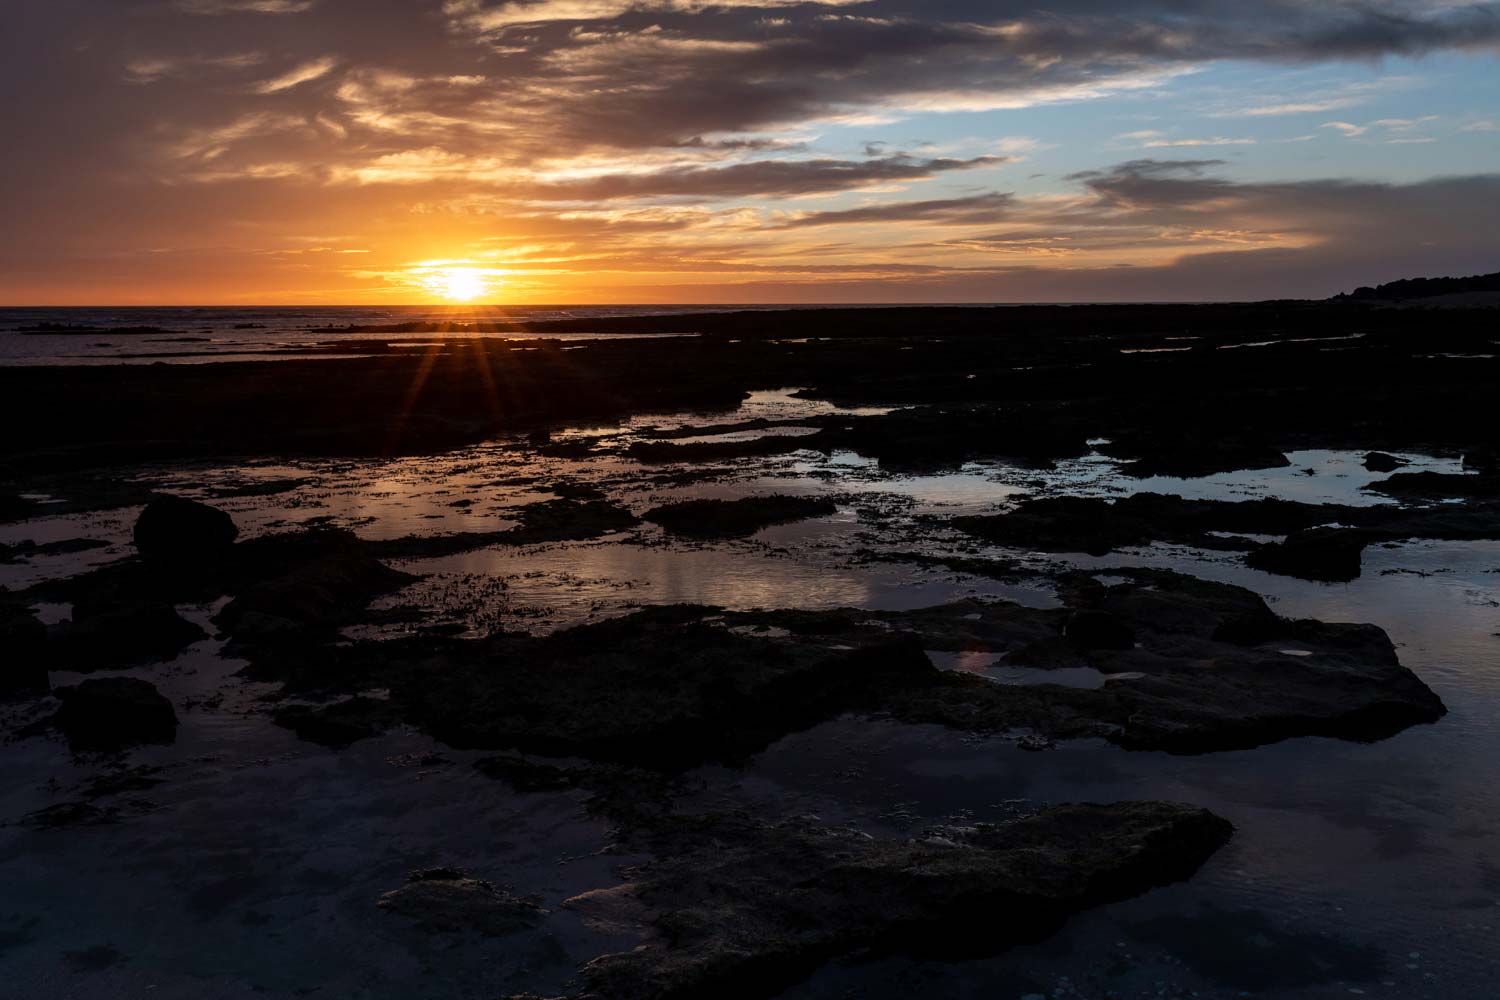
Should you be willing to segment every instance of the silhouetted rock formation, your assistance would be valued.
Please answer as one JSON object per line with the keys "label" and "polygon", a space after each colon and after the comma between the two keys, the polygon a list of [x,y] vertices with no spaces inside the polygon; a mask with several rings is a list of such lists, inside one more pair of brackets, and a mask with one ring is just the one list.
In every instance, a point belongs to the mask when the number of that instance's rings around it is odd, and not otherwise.
{"label": "silhouetted rock formation", "polygon": [[200,561],[212,559],[235,541],[238,531],[230,515],[214,507],[184,498],[163,494],[155,497],[146,506],[135,524],[133,536],[136,547],[146,558],[175,561]]}
{"label": "silhouetted rock formation", "polygon": [[86,680],[77,686],[56,688],[54,693],[63,703],[54,717],[54,723],[63,731],[74,749],[113,750],[144,743],[171,743],[175,741],[178,720],[172,704],[147,682],[125,676]]}

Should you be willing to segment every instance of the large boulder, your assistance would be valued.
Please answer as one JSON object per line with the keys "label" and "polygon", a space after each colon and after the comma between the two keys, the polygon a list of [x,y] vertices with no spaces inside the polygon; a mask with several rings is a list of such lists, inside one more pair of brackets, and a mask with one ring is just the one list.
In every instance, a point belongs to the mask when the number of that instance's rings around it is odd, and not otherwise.
{"label": "large boulder", "polygon": [[172,704],[150,683],[129,677],[112,677],[87,680],[76,686],[59,688],[54,692],[63,703],[53,719],[75,749],[113,750],[144,743],[170,744],[175,741],[178,720]]}
{"label": "large boulder", "polygon": [[159,494],[146,505],[136,523],[133,536],[138,551],[148,559],[171,561],[199,561],[221,553],[235,541],[238,530],[229,514],[214,507],[181,497]]}

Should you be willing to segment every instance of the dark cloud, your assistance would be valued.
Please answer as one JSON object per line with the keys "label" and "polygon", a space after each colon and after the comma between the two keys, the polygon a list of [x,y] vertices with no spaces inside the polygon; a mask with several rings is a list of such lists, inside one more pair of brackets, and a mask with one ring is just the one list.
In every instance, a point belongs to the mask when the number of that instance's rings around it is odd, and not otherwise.
{"label": "dark cloud", "polygon": [[941,173],[997,166],[1010,161],[1010,157],[988,156],[966,159],[923,159],[899,155],[858,161],[824,159],[759,161],[728,166],[671,168],[636,174],[616,174],[525,188],[524,193],[533,200],[572,201],[604,201],[653,197],[725,198],[744,197],[792,197],[929,179]]}
{"label": "dark cloud", "polygon": [[1015,198],[1012,194],[989,193],[962,198],[891,202],[841,210],[808,212],[787,218],[774,228],[790,229],[845,225],[907,223],[921,223],[941,225],[980,225],[991,224],[1009,216],[1015,209]]}

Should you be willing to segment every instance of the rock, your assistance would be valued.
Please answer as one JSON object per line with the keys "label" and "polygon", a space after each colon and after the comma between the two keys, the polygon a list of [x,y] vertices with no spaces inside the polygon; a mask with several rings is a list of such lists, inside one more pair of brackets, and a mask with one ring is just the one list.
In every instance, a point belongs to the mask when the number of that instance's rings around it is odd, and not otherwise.
{"label": "rock", "polygon": [[1361,573],[1362,552],[1370,539],[1362,532],[1333,528],[1313,528],[1289,535],[1284,542],[1266,545],[1250,553],[1246,561],[1251,567],[1283,575],[1324,582],[1347,582],[1358,578]]}
{"label": "rock", "polygon": [[21,825],[44,829],[58,829],[70,827],[107,825],[117,821],[119,811],[112,807],[102,807],[83,801],[60,802],[25,814],[19,821]]}
{"label": "rock", "polygon": [[12,493],[0,493],[0,523],[25,520],[37,514],[41,509],[41,504]]}
{"label": "rock", "polygon": [[1397,473],[1382,481],[1371,484],[1365,489],[1405,499],[1443,500],[1459,498],[1482,500],[1500,498],[1500,474],[1481,470],[1479,474],[1451,474],[1428,471],[1420,472]]}
{"label": "rock", "polygon": [[502,749],[655,765],[706,759],[738,759],[790,731],[858,704],[886,674],[931,675],[937,673],[915,642],[885,638],[842,650],[736,634],[701,620],[704,608],[660,608],[543,637],[504,636],[476,644],[455,643],[447,661],[426,658],[411,675],[392,679],[392,698],[407,709],[409,719],[443,741],[459,748]]}
{"label": "rock", "polygon": [[803,435],[769,434],[757,438],[683,443],[679,444],[665,441],[639,441],[632,444],[624,451],[627,456],[644,464],[693,463],[736,460],[744,458],[785,454],[809,449],[825,451],[824,435]]}
{"label": "rock", "polygon": [[771,495],[731,500],[701,499],[660,506],[644,514],[644,519],[659,524],[672,533],[700,538],[733,537],[748,535],[768,526],[835,514],[839,508],[830,500],[811,497]]}
{"label": "rock", "polygon": [[53,629],[49,652],[55,668],[83,672],[126,667],[147,662],[171,660],[187,647],[207,637],[207,633],[199,626],[182,618],[171,604],[138,599],[102,597],[84,600],[74,605],[71,621]]}
{"label": "rock", "polygon": [[0,564],[11,564],[41,556],[52,556],[72,554],[108,547],[110,543],[102,540],[81,538],[42,543],[26,540],[13,544],[0,543]]}
{"label": "rock", "polygon": [[1267,499],[1237,502],[1187,499],[1163,494],[1139,493],[1113,501],[1078,497],[1052,497],[1025,501],[1006,514],[960,517],[951,522],[960,530],[992,542],[1032,550],[1105,555],[1114,550],[1164,541],[1230,551],[1252,549],[1257,543],[1242,538],[1224,537],[1225,533],[1284,534],[1336,520],[1351,524],[1368,513],[1356,508]]}
{"label": "rock", "polygon": [[57,688],[54,692],[62,703],[53,721],[65,733],[74,749],[109,750],[145,743],[171,743],[175,741],[178,720],[172,704],[147,682],[125,676],[86,680],[77,686]]}
{"label": "rock", "polygon": [[1124,622],[1114,615],[1100,611],[1085,610],[1074,613],[1068,620],[1064,632],[1065,639],[1083,649],[1104,649],[1127,650],[1133,648],[1135,643],[1134,631]]}
{"label": "rock", "polygon": [[671,1000],[693,996],[776,996],[830,959],[855,952],[874,957],[895,952],[952,956],[993,954],[1019,943],[1039,940],[1083,909],[1187,878],[1233,834],[1232,825],[1203,809],[1161,802],[1061,806],[1005,824],[941,829],[914,840],[873,840],[856,831],[797,824],[768,825],[740,815],[677,818],[652,835],[649,847],[659,859],[622,887],[577,896],[564,903],[597,928],[619,933],[635,924],[646,939],[632,951],[598,957],[582,970],[588,992],[602,1000]]}
{"label": "rock", "polygon": [[1088,434],[1083,425],[1054,411],[1042,412],[1028,407],[974,404],[912,407],[831,427],[815,437],[801,439],[803,447],[815,447],[826,452],[835,448],[847,448],[878,460],[884,468],[927,472],[959,467],[969,460],[1002,458],[1021,464],[1047,466],[1059,459],[1089,455]]}
{"label": "rock", "polygon": [[[1215,550],[1248,552],[1250,565],[1271,572],[1317,580],[1340,581],[1358,577],[1362,549],[1372,543],[1420,538],[1473,539],[1500,537],[1500,503],[1481,502],[1435,509],[1310,504],[1272,499],[1236,502],[1190,499],[1142,492],[1113,502],[1095,498],[1061,497],[1023,501],[1010,513],[956,518],[951,522],[956,528],[987,541],[1029,551],[1080,552],[1096,555],[1161,541]],[[1366,488],[1395,495],[1430,497],[1467,496],[1481,498],[1500,493],[1500,480],[1477,476],[1455,476],[1427,473],[1399,473]],[[1286,543],[1269,545],[1248,535],[1287,535]]]}
{"label": "rock", "polygon": [[[399,717],[456,748],[522,752],[676,771],[707,761],[737,761],[787,734],[845,713],[889,714],[901,720],[985,733],[1034,733],[1043,739],[1103,738],[1125,746],[1191,753],[1255,746],[1303,734],[1373,740],[1443,716],[1443,703],[1399,661],[1387,635],[1376,627],[1281,619],[1250,590],[1160,571],[1110,569],[1127,581],[1108,586],[1081,572],[1059,579],[1063,609],[1033,609],[1003,602],[971,601],[898,613],[857,610],[729,612],[703,607],[656,607],[625,617],[542,636],[504,634],[481,640],[422,637],[321,648],[303,656],[281,649],[254,662],[251,676],[284,682],[287,692],[386,690]],[[1039,672],[1033,684],[999,685],[982,676],[935,669],[925,650],[990,652]],[[564,775],[510,756],[491,763],[498,776],[541,787],[587,786],[593,779],[570,768]],[[1065,639],[1066,624],[1075,616],[1110,623],[1112,646],[1086,645]],[[1110,678],[1095,690],[1047,683],[1041,670],[1082,667]],[[1134,638],[1127,648],[1121,626]]]}
{"label": "rock", "polygon": [[[1284,452],[1274,446],[1250,441],[1235,441],[1217,437],[1202,439],[1180,438],[1176,435],[1154,435],[1147,441],[1138,443],[1137,448],[1144,448],[1135,459],[1122,466],[1123,473],[1136,478],[1158,477],[1195,478],[1233,471],[1284,468],[1291,464]],[[1120,441],[1111,451],[1116,452],[1127,443]]]}
{"label": "rock", "polygon": [[4,661],[0,669],[0,697],[45,693],[49,688],[48,672],[45,656],[47,629],[33,614],[28,606],[6,600],[7,594],[0,588],[0,660]]}
{"label": "rock", "polygon": [[372,555],[369,547],[348,531],[323,530],[290,539],[277,568],[282,573],[246,586],[213,620],[240,642],[271,642],[298,640],[329,633],[360,612],[372,598],[404,586],[416,578],[386,566]]}
{"label": "rock", "polygon": [[277,712],[274,718],[276,724],[294,731],[299,738],[333,748],[342,748],[360,740],[374,736],[400,721],[399,714],[387,701],[363,697],[355,697],[326,706],[292,706]]}
{"label": "rock", "polygon": [[410,918],[426,930],[457,933],[472,931],[488,936],[503,936],[537,925],[547,913],[533,901],[519,898],[487,881],[474,879],[455,869],[436,868],[412,872],[405,887],[384,894],[376,904],[384,910]]}
{"label": "rock", "polygon": [[482,758],[474,762],[474,768],[487,777],[504,781],[518,792],[558,791],[576,788],[588,780],[589,774],[577,769],[567,769],[535,762],[516,754],[506,754]]}
{"label": "rock", "polygon": [[628,510],[612,502],[595,497],[583,498],[565,497],[528,505],[514,514],[521,523],[513,528],[495,531],[457,533],[437,536],[413,536],[364,544],[369,552],[386,557],[403,558],[425,558],[452,554],[498,545],[522,545],[564,541],[586,540],[629,529],[637,524],[639,519]]}
{"label": "rock", "polygon": [[[1136,648],[1080,650],[1056,636],[1066,612],[1044,612],[1004,605],[970,604],[883,616],[892,628],[916,631],[927,648],[1007,651],[1006,661],[1033,666],[1086,666],[1116,678],[1093,691],[1045,685],[1001,685],[970,675],[948,672],[926,685],[891,685],[882,690],[880,705],[900,719],[989,732],[1029,731],[1051,739],[1097,736],[1126,747],[1192,753],[1255,746],[1294,736],[1318,734],[1360,740],[1383,738],[1412,725],[1435,721],[1447,711],[1438,697],[1399,662],[1389,638],[1377,627],[1278,619],[1259,596],[1245,589],[1165,572],[1121,569],[1109,571],[1131,579],[1110,587],[1064,578],[1061,594],[1074,607],[1108,612],[1135,631]],[[829,632],[824,641],[846,644],[857,641],[857,629],[846,633]]]}
{"label": "rock", "polygon": [[1407,464],[1404,460],[1383,452],[1369,452],[1364,456],[1363,465],[1367,471],[1378,473],[1388,473],[1393,472]]}
{"label": "rock", "polygon": [[184,498],[160,493],[145,506],[134,527],[134,542],[141,555],[150,559],[175,562],[204,562],[222,554],[236,539],[238,530],[229,514],[216,508]]}
{"label": "rock", "polygon": [[1500,475],[1500,448],[1492,447],[1472,448],[1464,454],[1463,462],[1464,468],[1478,471],[1491,476]]}

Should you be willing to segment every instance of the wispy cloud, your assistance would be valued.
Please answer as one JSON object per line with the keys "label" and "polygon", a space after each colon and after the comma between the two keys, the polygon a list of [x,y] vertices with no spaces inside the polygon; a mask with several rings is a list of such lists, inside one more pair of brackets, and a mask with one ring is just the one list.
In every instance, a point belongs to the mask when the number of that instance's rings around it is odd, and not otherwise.
{"label": "wispy cloud", "polygon": [[1149,148],[1191,147],[1200,146],[1226,146],[1255,145],[1258,140],[1251,138],[1231,138],[1222,136],[1207,138],[1183,138],[1179,139],[1161,138],[1151,139],[1143,143],[1143,147]]}
{"label": "wispy cloud", "polygon": [[282,74],[260,82],[254,86],[254,92],[261,94],[272,94],[282,92],[321,78],[330,73],[338,65],[337,60],[332,57],[322,57],[305,62]]}
{"label": "wispy cloud", "polygon": [[176,7],[186,13],[201,15],[220,15],[238,13],[286,14],[306,12],[314,7],[318,0],[176,0]]}

